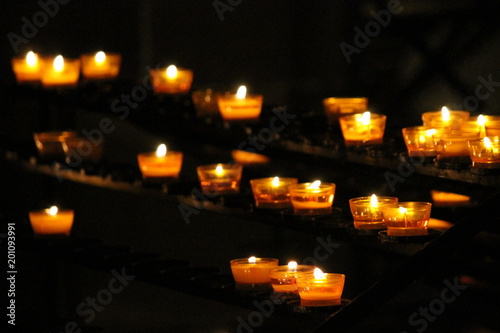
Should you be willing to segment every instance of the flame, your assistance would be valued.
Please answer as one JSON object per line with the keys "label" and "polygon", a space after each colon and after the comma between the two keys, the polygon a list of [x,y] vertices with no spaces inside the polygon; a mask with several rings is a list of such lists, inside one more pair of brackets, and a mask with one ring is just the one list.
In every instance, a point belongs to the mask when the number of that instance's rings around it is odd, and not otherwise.
{"label": "flame", "polygon": [[247,93],[247,89],[246,86],[243,85],[239,87],[236,94],[236,98],[239,99],[245,99]]}
{"label": "flame", "polygon": [[450,119],[450,112],[446,106],[443,106],[441,110],[441,114],[443,122],[444,121],[449,121]]}
{"label": "flame", "polygon": [[314,274],[314,278],[317,279],[324,279],[326,278],[325,275],[321,269],[317,268],[315,268],[313,274]]}
{"label": "flame", "polygon": [[376,195],[375,194],[371,194],[373,195],[370,198],[370,205],[373,206],[377,206],[378,204],[378,199]]}
{"label": "flame", "polygon": [[370,125],[370,121],[371,113],[368,111],[367,111],[363,113],[360,119],[362,125]]}
{"label": "flame", "polygon": [[274,187],[278,187],[279,185],[279,177],[274,177],[272,181],[272,186]]}
{"label": "flame", "polygon": [[64,67],[64,59],[62,55],[58,55],[54,60],[53,62],[53,66],[55,71],[59,72],[63,71]]}
{"label": "flame", "polygon": [[223,176],[224,172],[223,166],[220,164],[219,163],[216,167],[215,172],[217,176]]}
{"label": "flame", "polygon": [[252,264],[255,264],[257,260],[255,256],[251,256],[250,258],[249,256],[248,262]]}
{"label": "flame", "polygon": [[178,74],[178,70],[176,66],[175,65],[171,65],[167,67],[166,71],[166,75],[168,79],[174,79],[176,78]]}
{"label": "flame", "polygon": [[309,189],[319,189],[321,185],[321,181],[319,180],[317,180],[315,181],[308,186]]}
{"label": "flame", "polygon": [[159,157],[163,157],[165,156],[167,152],[167,148],[165,144],[160,144],[157,148],[156,152],[156,156]]}
{"label": "flame", "polygon": [[399,210],[401,214],[406,214],[407,210],[407,209],[401,206],[400,205]]}
{"label": "flame", "polygon": [[38,61],[38,57],[33,51],[29,51],[26,56],[26,63],[27,63],[29,67],[34,67],[36,66]]}
{"label": "flame", "polygon": [[106,59],[106,54],[102,51],[100,51],[96,53],[95,58],[95,62],[98,64],[103,64]]}
{"label": "flame", "polygon": [[485,148],[490,149],[491,149],[492,144],[490,139],[488,137],[484,137],[483,141]]}
{"label": "flame", "polygon": [[53,206],[51,207],[45,211],[50,215],[53,216],[57,215],[58,211],[58,207],[57,206]]}
{"label": "flame", "polygon": [[295,261],[290,261],[288,264],[288,270],[295,271],[296,271],[297,267],[297,262]]}
{"label": "flame", "polygon": [[485,126],[487,120],[486,119],[484,115],[480,114],[477,118],[477,124],[480,126]]}
{"label": "flame", "polygon": [[437,130],[435,129],[429,129],[427,131],[426,129],[425,135],[428,137],[432,137],[435,133],[436,135]]}

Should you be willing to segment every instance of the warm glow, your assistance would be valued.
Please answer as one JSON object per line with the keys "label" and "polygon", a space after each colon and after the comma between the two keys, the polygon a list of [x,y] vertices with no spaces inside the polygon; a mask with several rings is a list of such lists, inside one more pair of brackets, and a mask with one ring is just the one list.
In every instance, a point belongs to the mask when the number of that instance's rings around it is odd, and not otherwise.
{"label": "warm glow", "polygon": [[175,79],[177,77],[178,73],[177,67],[175,65],[171,65],[167,67],[166,71],[166,75],[168,79]]}
{"label": "warm glow", "polygon": [[323,273],[321,269],[317,268],[315,268],[314,271],[314,278],[317,279],[324,279],[326,278],[324,273]]}
{"label": "warm glow", "polygon": [[278,187],[279,185],[279,177],[274,177],[272,181],[272,186],[274,187]]}
{"label": "warm glow", "polygon": [[369,111],[367,111],[363,113],[361,117],[361,121],[360,119],[362,125],[370,125],[370,119],[371,115]]}
{"label": "warm glow", "polygon": [[481,114],[477,117],[477,122],[479,126],[485,126],[486,122],[486,118]]}
{"label": "warm glow", "polygon": [[27,63],[29,67],[35,67],[38,61],[38,57],[34,52],[30,51],[29,51],[26,56],[26,63]]}
{"label": "warm glow", "polygon": [[250,258],[249,256],[248,262],[252,264],[255,264],[256,262],[256,258],[255,256],[251,256]]}
{"label": "warm glow", "polygon": [[376,195],[375,194],[371,194],[373,195],[370,198],[370,205],[373,206],[377,206],[378,204],[378,199]]}
{"label": "warm glow", "polygon": [[321,181],[317,180],[315,181],[308,186],[309,189],[319,189],[321,184]]}
{"label": "warm glow", "polygon": [[426,131],[426,136],[428,137],[432,137],[435,133],[436,135],[437,130],[435,129],[429,129],[427,130]]}
{"label": "warm glow", "polygon": [[216,167],[215,172],[217,176],[222,176],[224,173],[223,166],[220,164],[219,163]]}
{"label": "warm glow", "polygon": [[491,149],[491,141],[488,137],[484,137],[483,141],[485,148],[490,149]]}
{"label": "warm glow", "polygon": [[399,210],[401,214],[406,214],[407,210],[407,209],[401,206],[400,205]]}
{"label": "warm glow", "polygon": [[102,51],[100,51],[96,53],[95,57],[95,61],[97,64],[101,64],[104,63],[104,62],[106,58],[106,54]]}
{"label": "warm glow", "polygon": [[50,207],[50,208],[46,210],[49,215],[53,216],[57,215],[58,211],[58,210],[57,206],[54,206]]}
{"label": "warm glow", "polygon": [[237,91],[236,96],[237,99],[245,99],[247,93],[247,89],[246,86],[240,86]]}
{"label": "warm glow", "polygon": [[55,70],[55,71],[60,72],[64,69],[64,57],[63,59],[62,55],[59,55],[54,59],[53,66]]}
{"label": "warm glow", "polygon": [[163,157],[165,156],[167,152],[167,148],[165,144],[160,144],[157,148],[156,152],[156,156],[159,157]]}
{"label": "warm glow", "polygon": [[450,113],[447,107],[443,106],[441,112],[442,120],[445,121],[449,121],[450,119]]}
{"label": "warm glow", "polygon": [[295,271],[296,271],[297,267],[297,262],[294,261],[290,261],[288,264],[288,270]]}

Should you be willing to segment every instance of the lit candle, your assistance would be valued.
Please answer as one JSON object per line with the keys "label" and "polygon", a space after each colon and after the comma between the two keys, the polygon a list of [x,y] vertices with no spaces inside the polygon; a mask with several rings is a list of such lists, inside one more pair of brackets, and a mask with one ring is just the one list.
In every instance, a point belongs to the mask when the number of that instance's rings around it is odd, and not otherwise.
{"label": "lit candle", "polygon": [[387,225],[387,235],[392,236],[409,236],[426,235],[428,232],[427,228],[430,217],[432,204],[427,202],[401,202],[396,205],[389,205],[382,208],[384,219]]}
{"label": "lit candle", "polygon": [[18,57],[12,59],[12,65],[13,71],[16,77],[16,81],[19,83],[36,81],[40,80],[41,76],[41,62],[37,54],[30,50],[26,55],[26,57]]}
{"label": "lit candle", "polygon": [[472,166],[476,168],[483,168],[496,169],[500,168],[500,141],[498,136],[492,137],[487,136],[481,139],[471,140],[468,141],[468,145],[469,149],[470,157],[472,161]]}
{"label": "lit candle", "polygon": [[251,186],[256,205],[257,208],[279,209],[292,207],[290,199],[290,193],[288,189],[290,185],[297,184],[298,180],[297,178],[289,178],[272,177],[266,178],[254,179],[250,181]]}
{"label": "lit candle", "polygon": [[427,156],[432,157],[437,155],[433,139],[433,135],[437,133],[437,129],[430,129],[426,127],[422,126],[416,126],[402,129],[403,138],[408,151],[408,156]]}
{"label": "lit candle", "polygon": [[367,111],[361,114],[346,115],[339,118],[341,128],[346,146],[369,144],[379,144],[383,142],[383,138],[386,122],[386,116],[384,115],[371,113]]}
{"label": "lit candle", "polygon": [[162,180],[168,178],[177,178],[180,172],[183,160],[183,152],[169,151],[167,153],[167,148],[165,144],[160,144],[155,152],[148,152],[137,154],[138,162],[142,175],[145,180]]}
{"label": "lit candle", "polygon": [[222,164],[215,164],[199,166],[197,168],[198,177],[200,181],[202,192],[209,195],[223,195],[239,193],[243,166],[239,164]]}
{"label": "lit candle", "polygon": [[479,132],[471,133],[457,131],[459,132],[450,132],[436,133],[433,137],[437,154],[436,162],[440,163],[444,163],[466,165],[470,164],[471,160],[468,142],[479,138]]}
{"label": "lit candle", "polygon": [[85,54],[81,55],[82,69],[82,73],[85,78],[90,79],[106,79],[113,78],[117,76],[119,72],[121,63],[121,54],[115,54],[107,53],[100,51],[94,54]]}
{"label": "lit candle", "polygon": [[80,59],[64,59],[62,55],[59,55],[54,58],[47,58],[44,62],[41,79],[42,84],[47,87],[56,86],[69,86],[76,85],[78,81],[79,77],[80,69]]}
{"label": "lit candle", "polygon": [[297,289],[296,280],[298,276],[304,273],[313,272],[315,267],[311,265],[299,265],[294,261],[290,261],[287,265],[277,266],[277,268],[271,271],[270,275],[270,279],[272,287],[275,292],[288,293],[297,293]]}
{"label": "lit candle", "polygon": [[48,209],[37,211],[30,211],[29,216],[31,225],[35,234],[35,235],[39,235],[60,234],[69,235],[73,224],[74,216],[74,210],[59,210],[57,206],[53,206]]}
{"label": "lit candle", "polygon": [[349,200],[349,204],[352,215],[354,219],[354,227],[358,229],[386,229],[386,224],[383,218],[382,207],[383,207],[389,204],[394,204],[398,202],[398,198],[394,197],[380,196],[373,195],[369,197],[363,197],[353,198]]}
{"label": "lit candle", "polygon": [[326,214],[331,213],[334,199],[334,195],[336,187],[336,184],[332,183],[323,183],[318,180],[311,183],[294,184],[289,186],[290,198],[294,209],[294,213],[300,215],[307,215]]}
{"label": "lit candle", "polygon": [[223,119],[227,121],[255,121],[259,119],[262,107],[263,99],[263,95],[247,95],[247,90],[246,86],[240,86],[236,94],[227,94],[218,97],[218,102],[219,110]]}
{"label": "lit candle", "polygon": [[179,68],[174,65],[171,65],[166,68],[158,69],[150,69],[150,75],[152,79],[152,83],[154,92],[160,94],[164,93],[167,94],[179,94],[188,93],[191,88],[193,77],[193,72],[188,69]]}
{"label": "lit candle", "polygon": [[236,284],[236,288],[241,290],[248,289],[267,289],[271,288],[270,281],[270,272],[278,266],[278,259],[270,258],[259,258],[252,256],[253,257],[246,258],[234,259],[230,261],[231,269]]}
{"label": "lit candle", "polygon": [[310,307],[321,306],[332,306],[341,304],[341,298],[345,281],[345,274],[329,273],[323,273],[320,268],[315,268],[313,273],[306,273],[302,274],[297,277],[297,286],[302,306]]}
{"label": "lit candle", "polygon": [[465,111],[460,111],[450,110],[444,105],[440,111],[434,111],[424,112],[422,115],[423,126],[430,128],[442,128],[459,129],[464,121],[468,120],[471,112]]}

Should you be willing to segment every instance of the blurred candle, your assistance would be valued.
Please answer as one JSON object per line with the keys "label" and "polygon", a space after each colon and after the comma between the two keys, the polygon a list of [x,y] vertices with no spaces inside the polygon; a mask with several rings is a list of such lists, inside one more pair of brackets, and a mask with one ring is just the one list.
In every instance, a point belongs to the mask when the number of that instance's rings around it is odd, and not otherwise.
{"label": "blurred candle", "polygon": [[12,68],[18,83],[36,81],[40,80],[41,76],[41,62],[37,54],[30,50],[25,57],[17,57],[12,59]]}
{"label": "blurred candle", "polygon": [[59,55],[54,58],[47,58],[44,62],[41,79],[43,86],[49,87],[56,86],[69,86],[76,85],[78,81],[79,77],[80,69],[80,59],[64,59],[62,55]]}
{"label": "blurred candle", "polygon": [[174,65],[171,65],[166,68],[156,69],[151,69],[150,72],[154,92],[160,94],[164,93],[167,94],[183,94],[188,93],[191,88],[193,77],[193,73],[190,69],[179,68]]}
{"label": "blurred candle", "polygon": [[315,268],[312,273],[306,273],[302,274],[297,277],[297,287],[302,306],[310,307],[319,306],[329,306],[340,305],[345,281],[345,274],[329,273],[323,273],[321,269]]}
{"label": "blurred candle", "polygon": [[346,115],[339,118],[341,128],[345,143],[348,146],[370,144],[378,144],[382,143],[386,124],[386,116],[384,115],[371,113],[367,111],[361,114]]}
{"label": "blurred candle", "polygon": [[494,137],[488,137],[488,136],[481,139],[469,140],[468,143],[469,151],[472,162],[472,166],[476,168],[496,169],[500,168],[500,141],[498,136]]}
{"label": "blurred candle", "polygon": [[197,168],[197,172],[203,194],[211,195],[226,195],[239,193],[240,189],[240,183],[243,169],[242,165],[233,163],[224,164],[218,163],[220,164],[215,164],[199,166]]}
{"label": "blurred candle", "polygon": [[217,98],[219,110],[223,119],[227,121],[256,121],[260,118],[263,100],[263,95],[247,95],[247,90],[246,86],[240,86],[235,95],[229,94],[222,95]]}
{"label": "blurred candle", "polygon": [[165,144],[160,144],[155,152],[149,152],[141,153],[137,155],[139,167],[145,180],[162,180],[168,178],[177,178],[181,170],[183,159],[183,152],[169,151],[167,153],[167,148]]}
{"label": "blurred candle", "polygon": [[419,156],[426,156],[431,157],[436,155],[435,147],[433,139],[433,135],[437,133],[437,129],[430,129],[426,127],[422,126],[415,126],[413,127],[403,128],[402,131],[404,141],[408,152],[408,156],[416,157]]}
{"label": "blurred candle", "polygon": [[257,208],[279,209],[292,207],[290,199],[290,193],[288,189],[290,185],[297,184],[298,180],[297,178],[289,178],[272,177],[266,178],[252,179],[250,182],[255,202]]}
{"label": "blurred candle", "polygon": [[470,113],[467,111],[460,111],[450,110],[444,105],[440,111],[434,111],[424,112],[422,115],[423,126],[430,128],[440,128],[459,129],[462,125],[464,121],[468,120]]}
{"label": "blurred candle", "polygon": [[121,55],[114,53],[107,53],[100,51],[94,54],[85,54],[81,55],[82,69],[82,73],[85,78],[90,79],[107,79],[116,77],[119,73],[121,61]]}
{"label": "blurred candle", "polygon": [[53,206],[48,209],[37,211],[30,211],[29,214],[30,222],[34,232],[36,235],[40,235],[59,234],[69,235],[73,224],[74,216],[74,210],[59,210],[57,206]]}

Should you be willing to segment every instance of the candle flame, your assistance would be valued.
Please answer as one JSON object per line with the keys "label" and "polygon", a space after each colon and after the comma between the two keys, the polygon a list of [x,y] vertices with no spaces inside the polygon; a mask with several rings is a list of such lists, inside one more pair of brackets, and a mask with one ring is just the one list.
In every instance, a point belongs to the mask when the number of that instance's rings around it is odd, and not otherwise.
{"label": "candle flame", "polygon": [[50,207],[50,208],[46,210],[48,215],[55,216],[58,212],[58,208],[57,206],[54,206]]}
{"label": "candle flame", "polygon": [[169,65],[166,70],[166,74],[167,78],[171,79],[175,79],[176,78],[178,74],[178,70],[176,66],[174,65]]}
{"label": "candle flame", "polygon": [[324,273],[323,272],[320,268],[315,268],[313,274],[314,274],[314,278],[317,279],[324,279],[326,278]]}
{"label": "candle flame", "polygon": [[491,149],[492,143],[491,145],[491,141],[488,137],[484,137],[483,141],[485,148],[490,149]]}
{"label": "candle flame", "polygon": [[216,167],[215,171],[217,176],[222,176],[224,174],[224,170],[222,165],[220,164],[219,163]]}
{"label": "candle flame", "polygon": [[401,206],[399,208],[400,213],[405,214],[406,214],[407,210],[407,209]]}
{"label": "candle flame", "polygon": [[245,99],[247,93],[247,89],[246,86],[243,85],[239,87],[236,94],[236,98],[239,99]]}
{"label": "candle flame", "polygon": [[367,111],[363,113],[361,117],[361,121],[362,125],[370,125],[371,112]]}
{"label": "candle flame", "polygon": [[165,144],[160,144],[157,148],[156,152],[156,156],[159,157],[163,157],[165,156],[167,152],[167,148]]}
{"label": "candle flame", "polygon": [[274,177],[272,181],[272,186],[274,187],[278,187],[279,185],[279,177]]}
{"label": "candle flame", "polygon": [[480,114],[477,118],[477,124],[480,126],[485,126],[487,120],[486,119],[484,115]]}
{"label": "candle flame", "polygon": [[370,205],[375,206],[379,205],[378,204],[378,199],[376,195],[375,194],[371,194],[373,195],[370,198]]}
{"label": "candle flame", "polygon": [[256,258],[255,256],[251,256],[250,258],[249,256],[248,262],[252,264],[255,264],[256,262]]}
{"label": "candle flame", "polygon": [[96,53],[95,57],[95,61],[97,64],[101,64],[104,63],[104,62],[106,58],[106,54],[102,51],[100,51]]}
{"label": "candle flame", "polygon": [[428,137],[432,137],[435,133],[436,135],[437,130],[435,129],[429,129],[427,131],[426,129],[425,135]]}
{"label": "candle flame", "polygon": [[64,69],[64,59],[62,55],[58,55],[54,60],[53,62],[53,66],[55,70],[55,71],[60,72]]}
{"label": "candle flame", "polygon": [[296,261],[290,261],[288,264],[288,270],[295,271],[296,271],[298,265]]}
{"label": "candle flame", "polygon": [[26,63],[27,63],[29,67],[35,67],[38,61],[38,57],[33,51],[29,51],[26,56]]}
{"label": "candle flame", "polygon": [[447,107],[445,106],[443,106],[441,110],[441,114],[443,122],[444,121],[449,121],[450,119],[450,113]]}
{"label": "candle flame", "polygon": [[309,189],[319,189],[321,184],[321,181],[319,180],[317,180],[315,181],[308,186]]}

